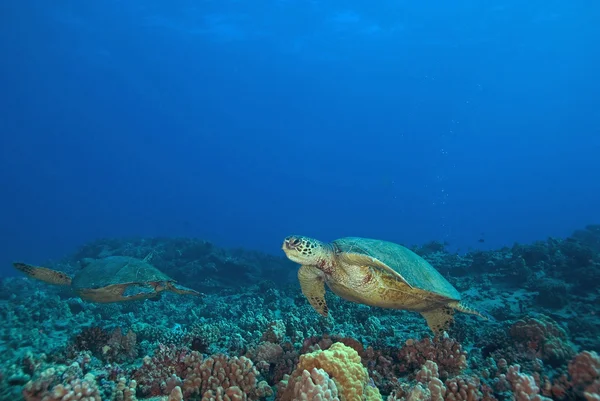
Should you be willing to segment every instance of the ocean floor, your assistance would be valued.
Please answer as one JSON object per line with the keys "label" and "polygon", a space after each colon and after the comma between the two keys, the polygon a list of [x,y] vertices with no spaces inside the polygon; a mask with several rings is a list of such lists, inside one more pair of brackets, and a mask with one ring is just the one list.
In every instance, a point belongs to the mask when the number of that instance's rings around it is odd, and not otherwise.
{"label": "ocean floor", "polygon": [[411,248],[427,260],[455,286],[469,305],[492,316],[489,320],[457,313],[454,326],[442,336],[433,337],[421,315],[413,312],[375,308],[348,302],[328,291],[326,297],[330,313],[326,319],[315,312],[302,294],[296,276],[298,266],[284,258],[241,249],[221,249],[206,241],[184,238],[103,239],[85,245],[63,259],[44,266],[73,275],[80,269],[80,261],[117,255],[148,259],[152,265],[185,286],[206,294],[202,297],[164,293],[160,299],[107,304],[82,301],[69,286],[51,286],[18,273],[0,282],[0,400],[9,400],[277,400],[449,400],[600,400],[600,226],[589,226],[564,239],[550,239],[491,251],[475,251],[462,256],[447,252],[439,242]]}

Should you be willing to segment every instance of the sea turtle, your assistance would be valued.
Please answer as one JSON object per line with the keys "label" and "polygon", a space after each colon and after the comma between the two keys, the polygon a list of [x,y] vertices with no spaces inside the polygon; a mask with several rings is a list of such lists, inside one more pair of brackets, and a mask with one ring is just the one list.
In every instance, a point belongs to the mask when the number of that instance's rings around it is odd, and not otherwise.
{"label": "sea turtle", "polygon": [[289,259],[300,264],[298,276],[302,292],[314,309],[323,316],[329,315],[325,299],[325,282],[335,294],[349,301],[378,307],[407,310],[419,312],[426,320],[429,327],[436,335],[448,329],[453,321],[454,310],[466,313],[477,315],[487,320],[487,316],[461,303],[461,295],[446,279],[425,260],[410,250],[400,245],[386,241],[356,237],[341,238],[328,244],[314,239],[302,236],[290,236],[284,239],[282,248]]}
{"label": "sea turtle", "polygon": [[84,259],[81,263],[83,267],[72,278],[65,273],[44,267],[35,266],[18,262],[13,263],[14,267],[28,276],[50,284],[70,286],[81,299],[98,303],[107,303],[149,299],[158,299],[163,291],[171,291],[178,294],[186,294],[199,296],[204,295],[196,291],[176,284],[175,280],[169,277],[147,262],[148,256],[143,260],[131,257],[119,256],[112,256],[99,259]]}

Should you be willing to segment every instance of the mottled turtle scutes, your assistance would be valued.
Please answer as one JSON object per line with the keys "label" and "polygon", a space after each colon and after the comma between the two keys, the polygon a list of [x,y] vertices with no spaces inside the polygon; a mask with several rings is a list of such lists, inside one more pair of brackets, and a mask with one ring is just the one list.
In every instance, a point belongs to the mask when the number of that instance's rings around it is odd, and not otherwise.
{"label": "mottled turtle scutes", "polygon": [[354,237],[342,238],[327,244],[311,238],[300,236],[289,236],[284,241],[282,248],[289,259],[302,265],[297,273],[302,292],[316,311],[324,316],[328,316],[328,308],[325,301],[325,283],[337,295],[347,300],[371,306],[414,311],[418,312],[425,318],[430,329],[436,334],[446,331],[453,321],[454,310],[475,315],[488,319],[481,313],[463,304],[459,292],[436,270],[425,260],[410,250],[398,244],[379,240]]}
{"label": "mottled turtle scutes", "polygon": [[50,284],[70,286],[78,296],[85,300],[98,303],[109,303],[158,298],[163,291],[170,291],[175,293],[202,296],[199,292],[176,284],[175,280],[166,275],[147,262],[147,258],[143,260],[122,256],[112,256],[100,259],[86,259],[81,262],[83,267],[75,274],[73,278],[62,272],[43,267],[34,266],[18,262],[13,263],[15,268],[30,277]]}

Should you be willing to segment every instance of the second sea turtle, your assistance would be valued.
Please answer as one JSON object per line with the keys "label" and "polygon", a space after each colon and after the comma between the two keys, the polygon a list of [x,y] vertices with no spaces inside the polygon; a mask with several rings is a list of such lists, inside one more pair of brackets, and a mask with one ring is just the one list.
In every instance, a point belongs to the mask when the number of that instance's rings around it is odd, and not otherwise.
{"label": "second sea turtle", "polygon": [[170,291],[177,294],[201,296],[202,294],[194,290],[178,285],[175,280],[160,271],[148,262],[147,258],[143,260],[131,257],[121,256],[111,256],[99,259],[85,259],[80,263],[84,266],[72,277],[63,272],[43,267],[18,262],[12,263],[15,268],[30,277],[47,283],[57,285],[70,286],[78,296],[84,300],[99,303],[109,303],[158,298],[163,291]]}

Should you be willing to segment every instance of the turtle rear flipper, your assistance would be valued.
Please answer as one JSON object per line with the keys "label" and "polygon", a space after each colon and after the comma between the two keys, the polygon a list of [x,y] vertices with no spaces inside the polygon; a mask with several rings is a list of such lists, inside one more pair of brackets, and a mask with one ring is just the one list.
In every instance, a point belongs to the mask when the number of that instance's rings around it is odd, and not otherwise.
{"label": "turtle rear flipper", "polygon": [[432,310],[426,311],[421,312],[421,314],[426,320],[429,327],[433,332],[436,336],[441,334],[445,331],[448,331],[452,325],[454,321],[454,309],[448,306],[444,306]]}
{"label": "turtle rear flipper", "polygon": [[187,295],[204,296],[205,294],[199,292],[194,290],[177,284],[173,282],[168,282],[166,286],[166,290],[171,291],[177,294],[182,295]]}
{"label": "turtle rear flipper", "polygon": [[71,277],[66,274],[62,272],[50,269],[43,267],[35,266],[19,262],[14,262],[13,265],[16,269],[24,273],[29,277],[51,284],[58,285],[70,286],[72,281]]}
{"label": "turtle rear flipper", "polygon": [[461,312],[477,316],[485,320],[495,321],[494,317],[492,317],[488,312],[478,310],[472,307],[464,302],[460,301],[456,301],[448,304],[450,306]]}

